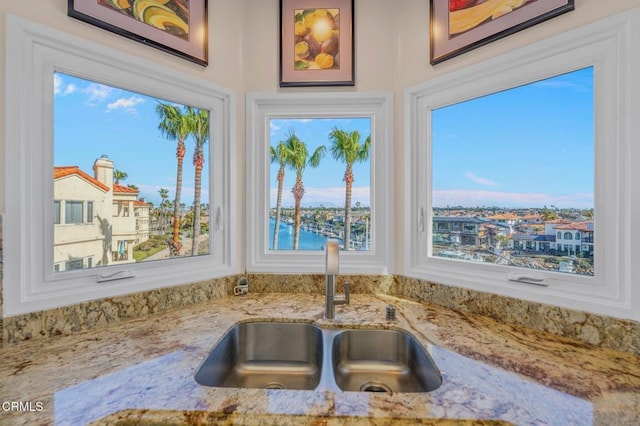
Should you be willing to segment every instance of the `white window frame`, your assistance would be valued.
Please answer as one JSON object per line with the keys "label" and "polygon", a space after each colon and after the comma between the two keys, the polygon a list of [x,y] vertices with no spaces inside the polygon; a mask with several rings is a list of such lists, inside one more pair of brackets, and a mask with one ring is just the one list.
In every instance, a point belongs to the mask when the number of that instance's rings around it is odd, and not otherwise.
{"label": "white window frame", "polygon": [[[638,288],[633,288],[633,274],[638,284],[638,266],[630,261],[640,255],[636,241],[640,238],[638,224],[638,192],[640,151],[631,144],[639,141],[640,89],[637,77],[640,73],[640,56],[635,41],[640,40],[640,9],[636,9],[558,35],[517,50],[438,77],[405,90],[405,198],[407,205],[404,221],[405,225],[404,268],[406,275],[447,285],[461,287],[543,303],[640,321],[640,298]],[[448,260],[430,256],[432,240],[431,195],[431,111],[443,107],[590,66],[594,68],[595,127],[595,226],[597,239],[594,263],[595,276],[588,277],[572,274]],[[544,286],[509,279],[518,278],[511,274],[542,279]]]}
{"label": "white window frame", "polygon": [[[7,199],[4,238],[4,317],[102,298],[199,281],[237,273],[236,259],[237,221],[232,220],[231,209],[236,205],[235,160],[235,95],[231,90],[159,65],[8,14],[6,18],[6,121],[5,146],[5,195]],[[54,272],[53,251],[53,117],[54,75],[57,71],[104,84],[211,111],[210,142],[206,145],[211,161],[209,169],[211,218],[210,239],[210,254],[135,264],[117,265],[66,272]],[[97,281],[110,276],[114,279],[101,282]]]}
{"label": "white window frame", "polygon": [[394,246],[391,190],[393,186],[393,98],[391,93],[322,93],[296,93],[284,94],[248,93],[246,100],[247,227],[247,243],[246,266],[248,272],[295,273],[324,273],[325,252],[320,250],[271,250],[269,244],[269,232],[268,213],[270,208],[269,185],[276,177],[270,175],[270,160],[269,151],[271,119],[291,119],[353,117],[371,117],[372,132],[371,137],[371,225],[372,249],[368,251],[340,251],[340,273],[367,274],[387,274],[392,272]]}

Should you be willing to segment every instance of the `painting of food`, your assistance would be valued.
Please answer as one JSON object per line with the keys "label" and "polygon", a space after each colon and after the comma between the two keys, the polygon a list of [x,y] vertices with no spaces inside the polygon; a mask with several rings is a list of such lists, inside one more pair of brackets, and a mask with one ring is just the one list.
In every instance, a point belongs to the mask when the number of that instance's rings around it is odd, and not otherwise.
{"label": "painting of food", "polygon": [[434,65],[469,51],[517,33],[573,10],[575,0],[430,0],[429,17],[430,21],[430,63]]}
{"label": "painting of food", "polygon": [[451,37],[463,33],[483,24],[499,18],[515,10],[538,0],[449,0],[449,36]]}
{"label": "painting of food", "polygon": [[100,5],[113,9],[125,15],[185,40],[189,40],[189,0],[97,0]]}
{"label": "painting of food", "polygon": [[294,9],[294,67],[295,71],[312,70],[340,69],[340,36],[340,16],[339,9]]}

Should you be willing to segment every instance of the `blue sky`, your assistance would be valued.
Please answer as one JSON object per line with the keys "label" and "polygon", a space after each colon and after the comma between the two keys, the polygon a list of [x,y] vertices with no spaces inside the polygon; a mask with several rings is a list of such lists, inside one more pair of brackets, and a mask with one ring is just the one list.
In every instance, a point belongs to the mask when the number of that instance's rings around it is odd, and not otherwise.
{"label": "blue sky", "polygon": [[[114,168],[128,173],[128,178],[120,183],[124,185],[135,184],[140,190],[139,196],[158,205],[161,200],[158,192],[160,188],[169,188],[169,201],[175,198],[176,166],[176,142],[166,139],[158,129],[159,120],[154,111],[158,101],[154,98],[57,73],[54,78],[54,166],[77,166],[93,177],[93,162],[105,153],[114,163]],[[192,159],[194,143],[188,138],[184,164],[181,202],[189,205],[193,202],[194,170]],[[202,180],[202,202],[206,203],[208,199],[208,168],[209,160],[206,156]]]}
{"label": "blue sky", "polygon": [[593,69],[589,68],[488,96],[441,108],[433,112],[433,194],[434,206],[441,207],[461,205],[465,207],[486,206],[515,207],[559,207],[594,208],[594,128]]}
{"label": "blue sky", "polygon": [[[435,207],[456,206],[541,207],[545,206],[592,208],[594,187],[594,151],[593,70],[582,70],[477,99],[438,109],[433,112],[433,198]],[[157,205],[160,200],[158,189],[167,187],[171,201],[175,194],[175,142],[165,139],[157,129],[158,119],[154,110],[157,101],[153,98],[56,73],[54,112],[54,165],[59,166],[76,165],[91,175],[93,162],[102,154],[107,154],[114,162],[116,168],[129,174],[124,184],[134,184],[140,188],[140,195]],[[371,134],[371,120],[367,118],[317,119],[270,119],[270,144],[286,139],[287,132],[293,129],[298,137],[306,143],[311,152],[321,145],[330,148],[329,134],[335,126],[347,131],[359,130],[362,140]],[[304,175],[305,195],[302,202],[304,206],[344,207],[344,164],[334,160],[328,150],[318,169],[307,168]],[[370,205],[370,161],[354,166],[353,204]],[[191,204],[193,197],[193,142],[188,140],[184,166],[182,203]],[[286,170],[282,206],[294,206],[291,191],[296,173]],[[271,207],[275,206],[277,165],[272,164],[270,170]],[[208,176],[203,172],[203,201],[208,198]],[[209,158],[204,163],[208,171]]]}
{"label": "blue sky", "polygon": [[[356,130],[360,133],[361,143],[371,134],[371,118],[361,118],[287,119],[270,119],[270,146],[275,146],[281,141],[286,141],[289,130],[294,130],[297,137],[307,144],[310,156],[320,146],[325,145],[327,151],[318,168],[307,167],[304,172],[303,179],[305,191],[301,204],[307,206],[344,207],[345,189],[345,184],[343,180],[346,165],[333,159],[330,150],[331,144],[329,136],[334,127],[350,132]],[[360,202],[362,206],[370,206],[370,161],[354,164],[353,171],[355,179],[353,184],[352,203]],[[286,168],[283,189],[282,207],[291,207],[295,204],[290,190],[295,183],[295,171]],[[278,163],[270,165],[271,208],[276,206]]]}

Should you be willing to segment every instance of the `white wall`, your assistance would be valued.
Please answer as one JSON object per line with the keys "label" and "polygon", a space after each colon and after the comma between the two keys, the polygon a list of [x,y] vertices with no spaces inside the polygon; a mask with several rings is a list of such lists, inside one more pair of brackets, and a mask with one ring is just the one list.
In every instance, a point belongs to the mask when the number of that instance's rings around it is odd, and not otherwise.
{"label": "white wall", "polygon": [[[597,0],[575,0],[576,10],[433,67],[429,63],[429,41],[428,34],[429,0],[356,0],[355,15],[356,57],[356,87],[336,88],[280,89],[278,85],[279,31],[279,0],[209,0],[209,66],[204,68],[168,54],[71,18],[67,17],[67,0],[22,0],[0,2],[0,39],[4,40],[6,13],[14,14],[136,56],[235,89],[237,95],[238,175],[238,212],[244,211],[244,96],[246,92],[338,91],[358,91],[391,90],[395,92],[395,157],[397,174],[396,185],[396,235],[402,235],[402,203],[403,116],[402,105],[404,88],[417,83],[567,30],[640,5],[640,0],[616,0],[605,2]],[[4,43],[0,46],[0,130],[0,164],[4,164],[4,146],[12,141],[4,141],[5,91],[5,65],[7,60]],[[0,172],[0,213],[8,200],[4,200],[4,174]],[[396,271],[402,271],[402,244],[397,244]]]}

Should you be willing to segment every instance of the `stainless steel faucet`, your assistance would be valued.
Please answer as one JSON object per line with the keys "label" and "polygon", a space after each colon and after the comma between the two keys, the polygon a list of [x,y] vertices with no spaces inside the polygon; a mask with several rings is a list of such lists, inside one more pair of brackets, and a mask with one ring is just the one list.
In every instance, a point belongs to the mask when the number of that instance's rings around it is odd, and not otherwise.
{"label": "stainless steel faucet", "polygon": [[325,275],[325,319],[334,319],[335,315],[335,305],[349,304],[350,286],[346,281],[344,284],[344,295],[336,295],[336,277],[339,272],[339,248],[337,240],[328,240],[326,248]]}

